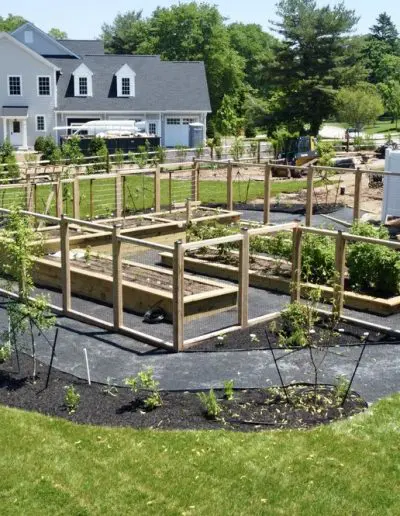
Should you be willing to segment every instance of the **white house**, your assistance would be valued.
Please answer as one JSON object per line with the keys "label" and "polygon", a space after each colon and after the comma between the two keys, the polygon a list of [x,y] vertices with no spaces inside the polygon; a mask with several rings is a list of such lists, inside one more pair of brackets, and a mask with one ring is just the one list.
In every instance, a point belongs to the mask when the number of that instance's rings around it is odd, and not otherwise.
{"label": "white house", "polygon": [[25,23],[12,33],[0,33],[0,142],[7,138],[17,148],[26,149],[33,146],[37,136],[51,134],[58,140],[59,134],[53,129],[58,126],[75,126],[91,120],[133,120],[146,122],[146,132],[160,136],[162,145],[169,147],[189,144],[189,123],[196,122],[206,124],[207,113],[211,111],[204,64],[200,62],[178,62],[162,61],[159,56],[119,55],[105,54],[102,40],[56,40],[30,23]]}

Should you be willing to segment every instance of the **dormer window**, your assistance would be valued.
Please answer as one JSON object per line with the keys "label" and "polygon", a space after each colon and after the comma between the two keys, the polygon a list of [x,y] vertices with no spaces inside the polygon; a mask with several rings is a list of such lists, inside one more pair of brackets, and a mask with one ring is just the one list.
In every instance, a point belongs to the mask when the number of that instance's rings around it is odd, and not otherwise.
{"label": "dormer window", "polygon": [[117,90],[117,97],[135,97],[135,73],[126,63],[116,72]]}
{"label": "dormer window", "polygon": [[78,96],[84,97],[93,96],[92,79],[93,74],[91,71],[86,65],[82,63],[73,73],[74,79],[74,95],[80,97]]}

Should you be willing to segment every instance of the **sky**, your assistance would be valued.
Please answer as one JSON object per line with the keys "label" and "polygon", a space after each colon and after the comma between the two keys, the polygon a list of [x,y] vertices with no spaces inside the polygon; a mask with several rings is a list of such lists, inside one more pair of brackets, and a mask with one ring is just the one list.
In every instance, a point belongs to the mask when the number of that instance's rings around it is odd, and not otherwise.
{"label": "sky", "polygon": [[[178,0],[147,0],[143,2],[132,0],[68,0],[64,1],[52,0],[1,0],[0,5],[0,16],[6,16],[10,13],[20,15],[32,22],[46,32],[53,27],[66,31],[69,37],[73,39],[90,39],[100,36],[102,23],[112,23],[117,13],[124,13],[130,10],[143,10],[143,15],[148,16],[157,6],[166,7],[178,3]],[[208,3],[216,4],[222,14],[228,18],[229,22],[258,23],[267,31],[270,26],[269,21],[274,15],[276,0],[212,0]],[[373,25],[379,13],[386,11],[391,17],[400,32],[400,13],[399,0],[345,0],[346,7],[355,10],[360,19],[356,33],[366,33],[371,25]],[[333,0],[316,0],[319,5],[333,4],[338,3]]]}

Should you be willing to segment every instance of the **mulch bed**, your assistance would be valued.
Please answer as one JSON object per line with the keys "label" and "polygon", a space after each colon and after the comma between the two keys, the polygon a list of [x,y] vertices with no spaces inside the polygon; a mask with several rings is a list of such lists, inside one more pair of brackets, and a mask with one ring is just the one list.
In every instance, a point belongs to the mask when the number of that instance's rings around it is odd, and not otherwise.
{"label": "mulch bed", "polygon": [[[248,328],[225,334],[222,329],[220,334],[223,338],[214,337],[194,345],[185,352],[210,351],[215,352],[222,351],[263,349],[269,349],[269,341],[274,349],[279,347],[277,331],[272,331],[275,323],[265,323]],[[368,343],[372,344],[383,343],[396,343],[398,339],[383,332],[372,331],[365,328],[347,323],[340,322],[335,329],[334,335],[331,333],[327,334],[327,326],[322,320],[314,326],[315,332],[311,339],[316,343],[320,343],[322,338],[324,343],[330,347],[341,346],[360,346],[366,337],[365,333],[368,333]],[[279,327],[279,319],[277,319],[275,324]]]}
{"label": "mulch bed", "polygon": [[[161,392],[163,406],[150,411],[144,408],[142,399],[137,400],[128,388],[119,388],[115,396],[105,393],[103,385],[97,384],[90,385],[74,376],[52,369],[48,389],[44,388],[49,367],[39,363],[37,380],[34,384],[31,379],[32,369],[32,361],[30,357],[20,353],[20,371],[18,373],[15,358],[0,365],[0,404],[63,418],[78,423],[139,428],[170,429],[220,429],[248,431],[283,428],[305,428],[326,423],[358,413],[367,407],[366,403],[357,393],[352,392],[341,408],[330,386],[318,386],[316,409],[309,408],[309,402],[314,396],[313,389],[308,385],[291,386],[291,403],[287,402],[283,390],[275,388],[238,390],[234,390],[234,399],[230,401],[223,398],[223,391],[219,390],[215,391],[223,411],[217,420],[208,419],[197,395],[193,392]],[[79,405],[75,413],[69,414],[64,404],[65,389],[66,385],[74,385],[81,397]]]}

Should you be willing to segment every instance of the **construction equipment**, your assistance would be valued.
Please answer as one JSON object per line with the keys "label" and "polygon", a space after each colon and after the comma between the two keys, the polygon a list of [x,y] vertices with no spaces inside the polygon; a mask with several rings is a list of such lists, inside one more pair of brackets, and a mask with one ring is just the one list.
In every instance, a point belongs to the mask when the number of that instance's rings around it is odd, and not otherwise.
{"label": "construction equipment", "polygon": [[278,160],[284,160],[287,165],[302,166],[318,157],[317,146],[317,138],[310,136],[301,136],[297,138],[289,138],[284,142],[282,151],[278,155]]}

